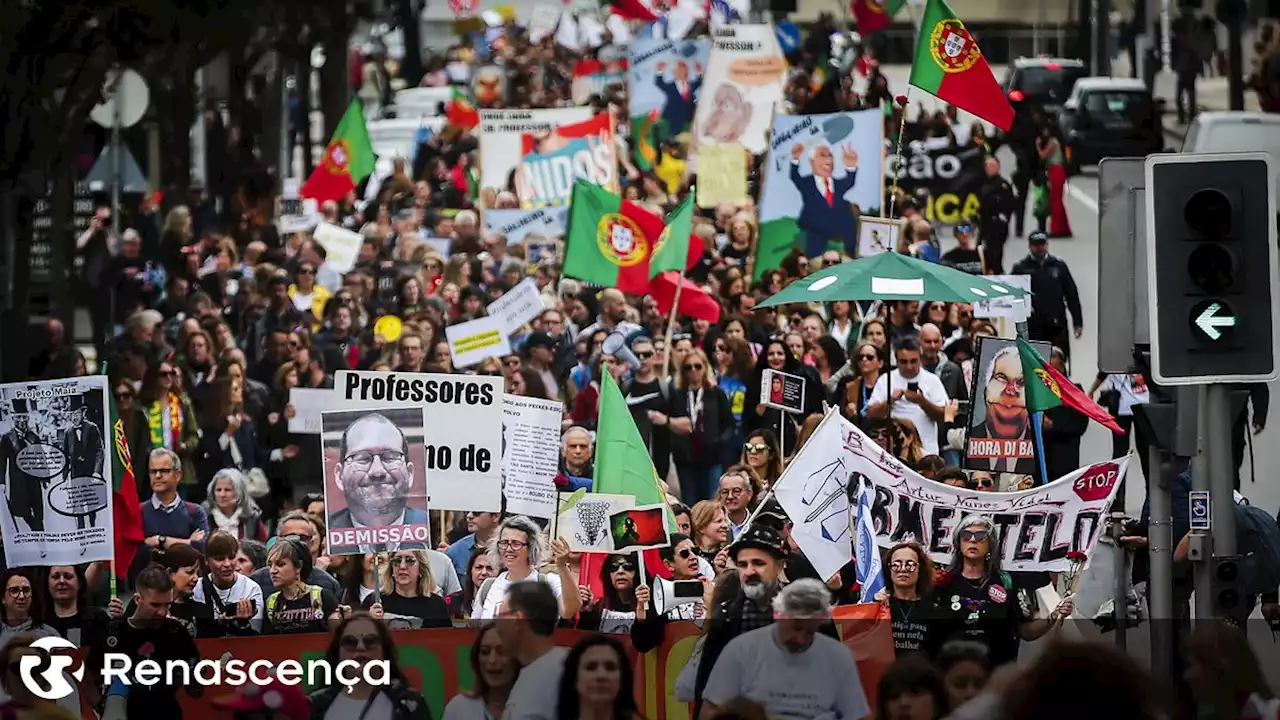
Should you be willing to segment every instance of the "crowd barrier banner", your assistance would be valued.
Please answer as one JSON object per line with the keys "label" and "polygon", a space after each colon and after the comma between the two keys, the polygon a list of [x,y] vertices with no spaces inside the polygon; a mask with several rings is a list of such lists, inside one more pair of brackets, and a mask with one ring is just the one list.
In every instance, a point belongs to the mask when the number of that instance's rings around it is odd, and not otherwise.
{"label": "crowd barrier banner", "polygon": [[[442,718],[445,705],[456,693],[468,691],[475,685],[468,658],[478,631],[470,629],[401,630],[393,632],[400,665],[414,687],[421,690],[435,718]],[[643,715],[652,720],[692,720],[690,706],[675,699],[675,681],[692,654],[700,630],[691,621],[668,624],[663,644],[643,656],[631,649],[628,635],[616,636],[628,647],[635,671],[635,691]],[[877,605],[852,605],[835,609],[842,637],[857,659],[860,679],[873,707],[876,685],[893,658],[891,629],[886,613]],[[277,663],[290,659],[304,661],[323,658],[330,636],[323,634],[197,640],[202,658],[262,659]],[[186,720],[225,720],[227,713],[213,707],[213,699],[231,694],[235,687],[205,688],[200,699],[179,694]],[[573,630],[559,630],[556,635],[557,645],[570,646],[589,633]]]}

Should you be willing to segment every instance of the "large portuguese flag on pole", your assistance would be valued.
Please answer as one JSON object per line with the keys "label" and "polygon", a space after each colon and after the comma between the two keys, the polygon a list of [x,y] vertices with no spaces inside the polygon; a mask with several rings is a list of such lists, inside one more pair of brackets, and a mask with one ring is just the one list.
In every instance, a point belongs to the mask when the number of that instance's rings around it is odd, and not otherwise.
{"label": "large portuguese flag on pole", "polygon": [[1014,113],[976,42],[944,0],[928,0],[922,21],[910,78],[910,85],[921,89],[1006,131],[1011,127]]}
{"label": "large portuguese flag on pole", "polygon": [[615,287],[624,293],[647,294],[650,281],[649,265],[653,250],[664,230],[663,219],[644,208],[585,180],[579,178],[574,185],[567,231],[564,270],[565,275],[606,287]]}
{"label": "large portuguese flag on pole", "polygon": [[319,165],[301,187],[300,193],[303,197],[316,199],[320,203],[330,200],[340,200],[374,171],[376,159],[365,122],[361,102],[354,98],[340,121]]}

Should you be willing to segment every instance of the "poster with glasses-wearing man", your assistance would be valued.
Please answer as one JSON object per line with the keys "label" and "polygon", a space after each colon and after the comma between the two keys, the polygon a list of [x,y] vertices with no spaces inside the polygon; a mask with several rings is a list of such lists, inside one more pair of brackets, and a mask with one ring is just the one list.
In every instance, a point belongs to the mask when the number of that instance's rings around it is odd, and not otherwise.
{"label": "poster with glasses-wearing man", "polygon": [[[975,470],[1036,476],[1038,464],[1031,417],[1027,410],[1024,372],[1015,339],[979,336],[978,342],[974,389],[964,455],[964,467]],[[1032,340],[1032,345],[1045,357],[1049,356],[1051,349],[1048,343]]]}
{"label": "poster with glasses-wearing man", "polygon": [[430,536],[427,485],[427,454],[422,406],[326,411],[322,413],[325,509],[330,554],[356,554],[427,548]]}
{"label": "poster with glasses-wearing man", "polygon": [[68,565],[112,559],[111,470],[107,454],[110,435],[106,376],[89,377],[0,385],[0,477],[4,501],[0,508],[0,522],[9,566],[41,566]]}

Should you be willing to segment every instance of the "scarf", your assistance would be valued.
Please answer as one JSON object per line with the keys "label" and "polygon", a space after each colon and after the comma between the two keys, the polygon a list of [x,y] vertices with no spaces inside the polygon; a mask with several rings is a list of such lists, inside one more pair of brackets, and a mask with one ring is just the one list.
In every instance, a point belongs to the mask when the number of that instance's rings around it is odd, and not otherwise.
{"label": "scarf", "polygon": [[241,515],[241,508],[237,508],[230,516],[226,515],[216,506],[210,507],[210,514],[216,525],[218,530],[227,532],[237,536],[239,535],[242,520]]}
{"label": "scarf", "polygon": [[[180,444],[182,425],[182,411],[180,398],[174,393],[170,392],[167,397],[151,405],[148,409],[148,421],[150,432],[150,439],[152,448],[166,447],[172,450]],[[166,414],[169,427],[169,438],[164,437]]]}

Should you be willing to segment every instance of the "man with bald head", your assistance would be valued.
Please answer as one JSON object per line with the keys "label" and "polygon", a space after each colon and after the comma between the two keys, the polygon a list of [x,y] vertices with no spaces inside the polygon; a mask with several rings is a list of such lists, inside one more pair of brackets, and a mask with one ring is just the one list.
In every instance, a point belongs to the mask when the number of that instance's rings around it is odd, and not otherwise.
{"label": "man with bald head", "polygon": [[[937,376],[941,381],[950,399],[963,402],[968,400],[968,391],[964,380],[962,368],[956,363],[951,361],[942,351],[943,337],[940,328],[931,322],[920,327],[919,338],[922,367]],[[960,452],[947,447],[946,434],[950,428],[964,426],[964,418],[958,417],[953,423],[939,423],[939,446],[942,450],[941,454],[949,465],[959,465]]]}
{"label": "man with bald head", "polygon": [[601,292],[599,301],[600,305],[600,311],[595,323],[581,331],[580,336],[590,337],[595,332],[602,329],[612,333],[617,331],[628,338],[643,328],[637,324],[626,321],[627,302],[624,294],[616,288],[608,288]]}

